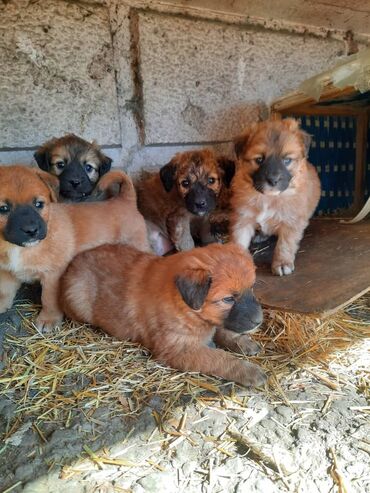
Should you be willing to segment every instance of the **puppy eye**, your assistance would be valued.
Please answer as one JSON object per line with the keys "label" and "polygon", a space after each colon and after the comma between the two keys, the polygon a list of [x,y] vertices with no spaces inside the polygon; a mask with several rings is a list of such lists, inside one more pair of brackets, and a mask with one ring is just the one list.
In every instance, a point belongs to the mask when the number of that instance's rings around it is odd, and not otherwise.
{"label": "puppy eye", "polygon": [[255,159],[256,164],[260,165],[264,162],[264,158],[265,157],[261,156],[256,158]]}
{"label": "puppy eye", "polygon": [[292,158],[286,157],[288,158],[284,158],[283,160],[283,164],[287,166],[291,164],[292,162]]}
{"label": "puppy eye", "polygon": [[35,207],[38,209],[42,209],[44,206],[45,205],[43,201],[39,200],[35,200],[34,203]]}
{"label": "puppy eye", "polygon": [[6,214],[10,212],[10,206],[6,204],[0,206],[0,214]]}
{"label": "puppy eye", "polygon": [[216,178],[210,177],[208,179],[208,184],[214,184],[216,180],[214,179]]}
{"label": "puppy eye", "polygon": [[181,184],[184,188],[188,188],[190,184],[189,180],[183,180],[182,179]]}
{"label": "puppy eye", "polygon": [[62,161],[59,161],[55,163],[56,167],[59,169],[63,169],[65,165],[66,164]]}
{"label": "puppy eye", "polygon": [[93,166],[89,164],[85,164],[84,168],[87,173],[89,173],[94,170],[94,167]]}
{"label": "puppy eye", "polygon": [[223,302],[228,304],[232,304],[235,303],[235,297],[233,296],[228,296],[230,297],[226,297],[222,299]]}

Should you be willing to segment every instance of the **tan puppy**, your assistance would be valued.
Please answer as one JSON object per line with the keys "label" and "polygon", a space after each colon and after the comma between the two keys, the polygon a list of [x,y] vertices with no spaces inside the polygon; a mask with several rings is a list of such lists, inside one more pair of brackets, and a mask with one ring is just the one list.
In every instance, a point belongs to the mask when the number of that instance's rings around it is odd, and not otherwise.
{"label": "tan puppy", "polygon": [[277,275],[287,275],[293,273],[295,257],[300,241],[320,198],[320,183],[316,170],[307,160],[310,139],[309,135],[300,129],[296,120],[288,118],[284,120],[272,120],[254,124],[235,140],[235,151],[238,158],[238,168],[233,182],[231,203],[232,211],[232,240],[247,249],[256,231],[266,235],[278,235],[272,263],[272,272]]}
{"label": "tan puppy", "polygon": [[10,308],[17,290],[22,282],[40,280],[42,285],[42,309],[37,320],[38,327],[48,329],[62,320],[62,313],[59,307],[57,296],[59,279],[70,261],[77,253],[105,243],[128,242],[145,251],[149,251],[146,235],[145,221],[136,208],[136,195],[131,181],[123,172],[113,171],[103,177],[100,184],[103,190],[117,182],[121,185],[120,195],[105,202],[74,204],[57,204],[53,186],[59,182],[56,177],[37,169],[20,166],[0,166],[0,314]]}
{"label": "tan puppy", "polygon": [[[178,250],[188,250],[194,247],[194,243],[191,233],[191,222],[200,218],[205,219],[217,207],[224,194],[223,190],[229,187],[235,171],[235,162],[222,157],[217,159],[212,150],[206,149],[197,151],[190,151],[176,154],[167,165],[161,168],[160,172],[144,176],[135,183],[138,196],[138,208],[146,220],[155,225],[162,235],[166,239]],[[200,231],[203,227],[198,223],[196,227]],[[160,248],[156,248],[157,253],[164,253]]]}
{"label": "tan puppy", "polygon": [[50,173],[58,177],[59,181],[59,201],[77,202],[88,200],[92,193],[99,179],[110,170],[112,161],[109,157],[102,153],[98,145],[94,142],[91,143],[73,134],[69,134],[59,138],[54,138],[46,142],[34,153],[34,157],[38,165],[41,169]]}
{"label": "tan puppy", "polygon": [[61,301],[63,310],[70,318],[95,325],[119,339],[128,339],[140,343],[149,349],[155,358],[175,368],[192,371],[198,371],[214,375],[246,385],[262,385],[267,377],[258,366],[239,359],[227,352],[209,347],[217,327],[215,342],[238,352],[256,353],[256,346],[247,334],[239,334],[256,328],[262,322],[262,310],[250,291],[256,277],[252,258],[236,245],[223,246],[215,244],[166,257],[160,257],[140,252],[131,247],[123,245],[106,245],[80,254],[71,263],[61,281]]}

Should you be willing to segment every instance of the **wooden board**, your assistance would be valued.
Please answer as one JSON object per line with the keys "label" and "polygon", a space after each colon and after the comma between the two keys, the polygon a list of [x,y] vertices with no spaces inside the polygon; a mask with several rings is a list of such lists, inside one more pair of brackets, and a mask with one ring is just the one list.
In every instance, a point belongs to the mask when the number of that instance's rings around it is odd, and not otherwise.
{"label": "wooden board", "polygon": [[269,245],[266,249],[255,254],[254,258],[257,265],[257,282],[255,288],[256,295],[263,305],[285,311],[313,314],[327,315],[334,312],[359,297],[370,289],[370,220],[350,225],[340,223],[338,219],[314,219],[306,231],[296,258],[295,271],[292,275],[281,277],[273,276],[270,270],[271,259],[274,245]]}

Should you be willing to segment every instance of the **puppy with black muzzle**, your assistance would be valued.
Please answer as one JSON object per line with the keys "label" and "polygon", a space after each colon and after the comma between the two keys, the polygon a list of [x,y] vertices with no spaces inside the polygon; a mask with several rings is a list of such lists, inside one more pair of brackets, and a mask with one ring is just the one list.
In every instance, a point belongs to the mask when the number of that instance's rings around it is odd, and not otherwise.
{"label": "puppy with black muzzle", "polygon": [[208,222],[209,214],[217,208],[221,203],[235,173],[235,162],[222,157],[217,158],[212,150],[206,149],[197,151],[190,151],[176,154],[169,163],[162,167],[158,173],[148,174],[135,182],[138,198],[138,206],[139,210],[152,228],[152,233],[156,231],[158,243],[153,247],[157,253],[164,254],[165,250],[174,246],[178,250],[188,250],[194,247],[191,228],[193,223],[197,223],[196,228],[202,229],[198,222]]}
{"label": "puppy with black muzzle", "polygon": [[144,219],[137,210],[135,189],[129,177],[121,171],[111,171],[100,180],[99,187],[104,191],[116,183],[120,189],[119,195],[103,202],[91,203],[66,204],[57,203],[56,192],[58,181],[56,177],[37,168],[21,166],[0,166],[0,314],[11,307],[17,290],[23,282],[40,281],[42,286],[42,309],[37,319],[37,325],[40,330],[50,330],[61,321],[62,317],[58,301],[58,285],[60,277],[73,257],[80,252],[102,244],[111,243],[130,243],[145,251],[150,251]]}
{"label": "puppy with black muzzle", "polygon": [[44,171],[49,172],[59,178],[59,200],[63,202],[76,202],[102,199],[103,197],[93,197],[92,195],[97,183],[102,176],[110,170],[112,161],[109,157],[102,153],[98,145],[94,142],[91,143],[73,134],[69,134],[59,138],[54,138],[46,142],[34,153],[34,157],[39,167]]}
{"label": "puppy with black muzzle", "polygon": [[255,276],[255,268],[251,256],[235,244],[213,245],[163,257],[141,252],[127,245],[106,245],[85,252],[75,257],[67,269],[61,281],[60,299],[63,310],[71,319],[89,323],[120,339],[138,342],[150,350],[154,358],[170,366],[186,371],[198,371],[217,376],[246,385],[261,385],[267,380],[264,372],[256,365],[238,358],[230,353],[210,346],[213,338],[218,346],[246,354],[255,354],[260,348],[247,333],[258,327],[262,320],[262,311],[252,292]]}
{"label": "puppy with black muzzle", "polygon": [[291,118],[281,120],[271,120],[254,124],[235,140],[235,150],[238,160],[238,168],[233,182],[231,203],[232,213],[232,240],[247,249],[256,232],[269,236],[276,235],[277,240],[272,263],[272,272],[276,275],[287,275],[293,273],[295,257],[300,241],[320,198],[320,183],[316,170],[307,160],[310,141],[310,136],[299,128],[298,122]]}

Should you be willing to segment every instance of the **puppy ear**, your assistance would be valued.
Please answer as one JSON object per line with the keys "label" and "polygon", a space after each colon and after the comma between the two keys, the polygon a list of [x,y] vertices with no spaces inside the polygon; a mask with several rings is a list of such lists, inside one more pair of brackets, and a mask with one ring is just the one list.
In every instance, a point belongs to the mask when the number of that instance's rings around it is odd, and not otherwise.
{"label": "puppy ear", "polygon": [[50,173],[33,168],[35,172],[39,177],[48,187],[50,191],[50,197],[52,202],[56,202],[58,201],[59,189],[59,179],[54,175]]}
{"label": "puppy ear", "polygon": [[229,188],[235,173],[235,162],[225,157],[219,157],[217,160],[219,166],[223,171],[222,181],[227,188]]}
{"label": "puppy ear", "polygon": [[212,280],[208,273],[202,269],[189,269],[175,278],[175,283],[177,288],[180,293],[183,300],[188,306],[194,310],[199,310],[204,303],[205,300],[210,288]]}
{"label": "puppy ear", "polygon": [[103,176],[105,174],[109,171],[110,171],[112,163],[112,159],[105,155],[101,153],[102,158],[101,160],[101,164],[99,168],[99,177]]}
{"label": "puppy ear", "polygon": [[309,153],[309,150],[312,139],[311,135],[306,132],[302,130],[300,130],[300,134],[302,138],[305,153],[305,157],[307,158]]}
{"label": "puppy ear", "polygon": [[172,159],[170,162],[161,168],[159,174],[160,174],[160,178],[164,187],[166,191],[166,192],[170,192],[173,187],[175,183],[176,170],[176,166]]}
{"label": "puppy ear", "polygon": [[239,136],[234,139],[234,149],[236,157],[239,159],[242,154],[243,154],[246,144],[248,140],[248,135],[244,134]]}
{"label": "puppy ear", "polygon": [[293,132],[298,130],[299,128],[299,123],[296,119],[292,118],[286,118],[282,120],[284,124],[288,129],[289,130]]}
{"label": "puppy ear", "polygon": [[49,153],[46,147],[42,146],[33,155],[40,169],[41,169],[47,172],[50,171],[50,158]]}

